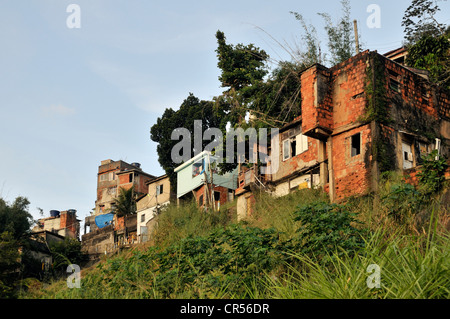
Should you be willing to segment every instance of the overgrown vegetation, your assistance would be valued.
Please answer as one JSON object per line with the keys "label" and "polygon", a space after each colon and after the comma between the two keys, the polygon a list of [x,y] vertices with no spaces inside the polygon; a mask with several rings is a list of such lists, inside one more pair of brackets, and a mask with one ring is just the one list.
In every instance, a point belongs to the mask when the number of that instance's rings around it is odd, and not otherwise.
{"label": "overgrown vegetation", "polygon": [[[330,203],[322,190],[299,190],[279,199],[263,193],[257,194],[255,209],[247,219],[238,223],[233,212],[234,203],[214,213],[199,210],[194,202],[179,207],[169,206],[158,217],[158,224],[149,244],[105,258],[94,267],[83,271],[81,289],[68,289],[65,279],[44,287],[28,284],[29,290],[20,296],[26,298],[377,298],[450,298],[449,206],[440,200],[444,190],[448,192],[443,176],[446,166],[444,159],[435,160],[436,153],[424,159],[417,188],[405,183],[402,176],[387,172],[390,168],[390,152],[383,139],[373,142],[383,174],[377,196],[370,195],[347,199],[347,203]],[[171,151],[177,142],[170,137],[176,128],[185,128],[193,135],[195,119],[202,119],[203,129],[217,127],[223,132],[228,121],[238,126],[248,111],[258,114],[258,120],[248,125],[280,126],[301,113],[298,73],[313,63],[324,61],[314,27],[308,26],[300,14],[292,12],[305,31],[306,52],[298,52],[296,60],[280,62],[271,74],[266,67],[267,53],[252,45],[230,45],[221,31],[216,32],[218,65],[221,70],[220,80],[226,91],[212,101],[201,101],[191,93],[177,111],[169,108],[151,129],[151,139],[158,143],[159,162],[175,186]],[[439,8],[430,6],[431,0],[413,0],[405,15],[404,24],[410,44],[409,65],[428,69],[436,83],[448,82],[448,44],[440,24],[414,22],[426,13],[432,21]],[[351,57],[356,39],[352,38],[349,1],[342,0],[344,16],[334,26],[329,15],[319,14],[325,19],[331,63],[338,63]],[[368,69],[366,91],[369,107],[365,121],[389,122],[383,70],[380,59],[374,54]],[[8,231],[1,236],[2,253],[7,255],[7,271],[0,272],[0,289],[9,292],[2,281],[14,266],[13,239]],[[379,266],[381,279],[379,288],[368,286],[370,264]],[[195,144],[193,152],[200,152]]]}
{"label": "overgrown vegetation", "polygon": [[[263,193],[259,195],[252,216],[238,223],[233,216],[233,204],[215,213],[200,211],[193,203],[180,207],[170,206],[160,215],[152,245],[139,247],[105,259],[94,267],[83,271],[80,289],[68,289],[65,281],[56,282],[45,288],[30,289],[22,298],[403,298],[450,298],[449,217],[448,207],[439,201],[445,187],[425,200],[420,189],[407,186],[401,176],[385,173],[379,188],[380,198],[370,195],[349,199],[345,204],[330,204],[321,190],[299,190],[279,199]],[[367,269],[373,263],[381,268],[381,283],[379,288],[369,288],[367,282],[370,274]]]}
{"label": "overgrown vegetation", "polygon": [[406,46],[408,50],[408,54],[406,62],[409,66],[422,69],[429,71],[430,81],[440,86],[448,92],[450,92],[450,46],[449,42],[450,36],[450,27],[438,21],[436,16],[440,10],[437,1],[429,0],[412,0],[411,4],[405,12],[402,22],[402,26],[404,27]]}

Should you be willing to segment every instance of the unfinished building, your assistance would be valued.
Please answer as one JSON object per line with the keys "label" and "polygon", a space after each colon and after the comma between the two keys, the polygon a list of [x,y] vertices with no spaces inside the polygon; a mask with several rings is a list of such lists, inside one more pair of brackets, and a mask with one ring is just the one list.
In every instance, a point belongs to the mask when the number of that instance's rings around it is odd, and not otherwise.
{"label": "unfinished building", "polygon": [[[254,197],[252,188],[268,188],[276,196],[282,196],[294,189],[316,186],[323,187],[333,201],[339,201],[349,196],[366,194],[377,189],[380,174],[385,171],[406,170],[413,173],[416,167],[421,164],[421,157],[435,149],[448,159],[450,151],[450,110],[449,97],[445,91],[428,81],[426,72],[408,67],[376,52],[365,51],[329,69],[317,63],[300,73],[302,115],[280,129],[278,147],[271,146],[268,151],[271,157],[279,156],[279,169],[273,174],[261,175],[253,169],[241,169],[236,190],[238,218],[244,218],[250,214]],[[398,52],[394,51],[392,57],[399,58]],[[404,62],[404,55],[397,61]]]}
{"label": "unfinished building", "polygon": [[137,215],[126,216],[118,217],[114,212],[114,201],[118,196],[121,188],[127,189],[134,188],[136,197],[142,194],[147,194],[148,188],[147,183],[157,177],[144,172],[141,168],[139,163],[134,163],[130,164],[120,160],[115,161],[109,159],[102,161],[98,169],[97,180],[97,195],[94,212],[89,216],[85,218],[85,233],[82,237],[82,247],[84,251],[94,257],[104,253],[108,253],[122,245],[137,242]]}

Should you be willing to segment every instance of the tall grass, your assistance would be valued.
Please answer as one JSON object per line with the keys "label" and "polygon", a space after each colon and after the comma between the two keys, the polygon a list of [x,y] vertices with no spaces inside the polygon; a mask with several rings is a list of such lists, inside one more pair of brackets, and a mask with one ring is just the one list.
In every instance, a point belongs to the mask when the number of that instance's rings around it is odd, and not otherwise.
{"label": "tall grass", "polygon": [[[307,256],[294,254],[295,258],[304,266],[300,268],[290,267],[288,273],[280,279],[266,276],[266,298],[290,298],[299,299],[308,298],[333,299],[337,298],[350,299],[368,299],[372,298],[391,299],[407,299],[450,298],[450,272],[449,239],[448,234],[436,234],[431,241],[426,241],[426,249],[422,248],[420,244],[425,238],[418,239],[405,236],[390,236],[391,240],[386,242],[385,238],[386,234],[382,231],[378,231],[369,238],[364,250],[353,256],[346,254],[341,255],[335,254],[329,267],[324,267]],[[380,288],[369,286],[367,282],[372,274],[368,272],[368,265],[378,265],[380,272]]]}
{"label": "tall grass", "polygon": [[191,236],[201,236],[206,235],[217,227],[223,227],[235,221],[232,211],[236,205],[235,201],[222,206],[218,212],[199,210],[195,201],[192,201],[179,207],[174,204],[167,206],[158,217],[158,221],[153,236],[154,244],[160,247],[166,247],[171,244],[175,243],[184,238]]}
{"label": "tall grass", "polygon": [[[449,217],[448,208],[438,200],[429,200],[416,211],[413,206],[394,206],[401,203],[382,201],[384,197],[388,198],[392,187],[401,182],[396,176],[390,176],[379,185],[379,196],[371,195],[349,199],[347,203],[351,213],[357,213],[362,224],[354,225],[364,229],[364,247],[356,251],[330,251],[326,263],[312,255],[300,254],[294,244],[300,225],[294,219],[294,213],[300,204],[308,204],[327,201],[326,195],[318,190],[300,190],[278,199],[266,194],[258,194],[254,213],[242,223],[237,223],[234,210],[235,202],[223,207],[220,212],[201,212],[193,202],[180,207],[170,206],[160,215],[151,246],[138,247],[107,258],[92,268],[82,272],[82,289],[68,289],[65,281],[54,282],[43,289],[36,289],[23,294],[23,298],[188,298],[347,298],[365,299],[369,298],[392,299],[399,298],[450,298],[450,257],[448,223]],[[381,288],[369,288],[367,281],[370,275],[368,265],[377,265],[380,270]],[[388,209],[393,207],[409,217],[400,219],[393,216]],[[406,193],[404,200],[414,202],[413,193]]]}

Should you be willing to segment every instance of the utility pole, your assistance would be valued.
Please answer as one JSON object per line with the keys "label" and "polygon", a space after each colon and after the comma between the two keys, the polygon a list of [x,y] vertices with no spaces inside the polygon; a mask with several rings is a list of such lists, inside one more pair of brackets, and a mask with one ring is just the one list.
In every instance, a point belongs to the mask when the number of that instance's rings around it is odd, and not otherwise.
{"label": "utility pole", "polygon": [[355,39],[356,49],[356,54],[359,54],[359,38],[358,31],[357,22],[356,18],[353,22],[354,26]]}

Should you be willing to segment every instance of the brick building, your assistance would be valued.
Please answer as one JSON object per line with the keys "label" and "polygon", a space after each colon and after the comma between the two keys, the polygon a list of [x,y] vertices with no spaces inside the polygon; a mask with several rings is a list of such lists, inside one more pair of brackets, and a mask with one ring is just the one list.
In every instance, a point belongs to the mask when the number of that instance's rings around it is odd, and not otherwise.
{"label": "brick building", "polygon": [[70,238],[79,240],[80,230],[80,221],[76,215],[76,210],[70,209],[71,210],[62,211],[52,210],[49,217],[39,219],[35,227],[33,227],[32,232],[34,234],[50,232],[58,235],[65,238]]}
{"label": "brick building", "polygon": [[118,217],[114,213],[114,209],[113,204],[119,193],[120,188],[129,189],[133,187],[137,197],[148,192],[147,183],[157,177],[144,172],[141,168],[139,163],[127,163],[121,160],[115,161],[109,159],[102,161],[98,169],[97,180],[97,197],[95,203],[95,209],[91,216],[85,217],[85,233],[82,237],[82,246],[85,251],[94,256],[101,253],[110,252],[118,246],[133,242],[137,239],[137,215]]}
{"label": "brick building", "polygon": [[449,157],[450,149],[450,111],[449,96],[440,88],[433,85],[428,81],[426,72],[408,67],[403,64],[405,54],[404,50],[393,50],[386,57],[375,52],[365,51],[331,68],[316,64],[301,72],[301,116],[280,129],[277,148],[273,144],[269,149],[270,156],[279,156],[279,167],[276,173],[263,176],[252,170],[241,170],[237,192],[238,200],[238,215],[241,219],[250,213],[253,199],[252,186],[269,188],[275,196],[281,196],[294,189],[316,185],[323,187],[329,194],[331,201],[339,201],[351,195],[362,195],[376,190],[381,172],[392,170],[414,170],[421,162],[421,156],[437,148],[444,157]]}

